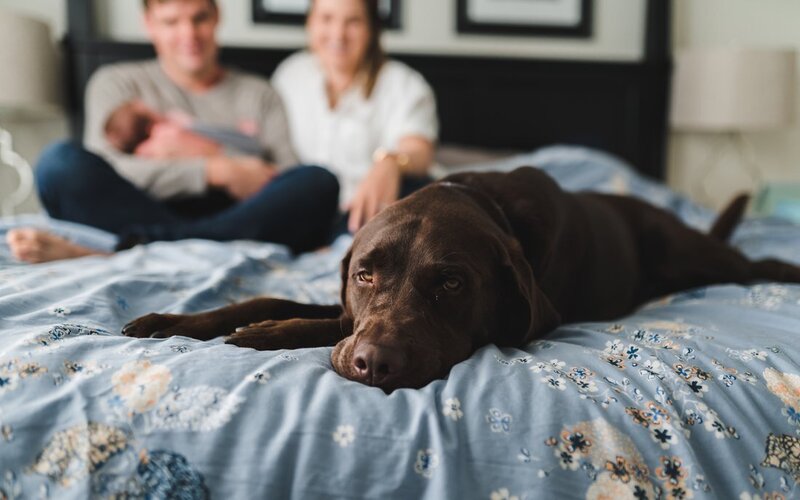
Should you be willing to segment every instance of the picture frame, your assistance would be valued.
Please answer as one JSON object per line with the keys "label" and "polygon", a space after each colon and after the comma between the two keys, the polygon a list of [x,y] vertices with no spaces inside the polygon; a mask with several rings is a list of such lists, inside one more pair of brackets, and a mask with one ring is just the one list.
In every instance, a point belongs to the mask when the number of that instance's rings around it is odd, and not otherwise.
{"label": "picture frame", "polygon": [[[301,25],[305,24],[306,14],[311,0],[252,0],[252,18],[255,23],[294,25]],[[385,29],[398,30],[402,29],[401,0],[379,0],[380,15]]]}
{"label": "picture frame", "polygon": [[459,33],[559,37],[590,38],[592,34],[593,0],[457,0],[457,29]]}

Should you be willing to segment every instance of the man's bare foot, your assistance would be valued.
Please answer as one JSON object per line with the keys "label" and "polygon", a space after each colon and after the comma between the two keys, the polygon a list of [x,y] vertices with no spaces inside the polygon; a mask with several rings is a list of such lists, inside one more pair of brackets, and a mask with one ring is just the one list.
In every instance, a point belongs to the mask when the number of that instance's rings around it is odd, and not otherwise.
{"label": "man's bare foot", "polygon": [[96,255],[109,255],[109,254],[73,243],[63,238],[39,229],[27,228],[9,230],[6,235],[6,240],[14,257],[19,260],[31,263],[38,263]]}

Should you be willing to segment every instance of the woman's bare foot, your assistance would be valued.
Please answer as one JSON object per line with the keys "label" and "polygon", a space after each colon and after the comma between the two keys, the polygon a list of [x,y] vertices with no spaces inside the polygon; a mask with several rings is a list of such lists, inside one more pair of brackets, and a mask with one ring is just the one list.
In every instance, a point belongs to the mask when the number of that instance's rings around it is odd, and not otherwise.
{"label": "woman's bare foot", "polygon": [[106,253],[78,245],[63,238],[39,229],[28,228],[10,229],[6,235],[6,240],[14,257],[19,260],[31,263],[38,263],[96,255],[109,255]]}

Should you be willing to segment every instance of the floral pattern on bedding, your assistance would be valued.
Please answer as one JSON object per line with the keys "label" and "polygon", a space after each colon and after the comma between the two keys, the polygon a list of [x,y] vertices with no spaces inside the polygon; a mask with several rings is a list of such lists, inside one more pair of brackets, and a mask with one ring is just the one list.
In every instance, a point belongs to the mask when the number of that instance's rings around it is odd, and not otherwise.
{"label": "floral pattern on bedding", "polygon": [[[452,369],[450,375],[419,390],[400,390],[390,394],[340,378],[330,369],[330,348],[261,352],[179,337],[162,340],[125,338],[118,333],[125,322],[147,312],[196,312],[258,295],[274,295],[307,302],[330,303],[338,301],[338,264],[350,241],[344,238],[325,251],[293,259],[280,247],[249,242],[216,243],[201,241],[150,244],[114,256],[26,267],[11,263],[0,253],[0,498],[480,498],[499,500],[550,498],[685,498],[788,499],[800,496],[800,346],[800,286],[768,283],[749,286],[720,285],[664,297],[617,321],[567,325],[519,350],[486,346]],[[601,153],[556,148],[514,160],[519,164],[539,164],[570,189],[628,190],[666,206],[697,227],[707,227],[709,214],[661,187],[637,177]],[[734,241],[750,255],[799,259],[800,229],[779,221],[753,220],[739,228]]]}

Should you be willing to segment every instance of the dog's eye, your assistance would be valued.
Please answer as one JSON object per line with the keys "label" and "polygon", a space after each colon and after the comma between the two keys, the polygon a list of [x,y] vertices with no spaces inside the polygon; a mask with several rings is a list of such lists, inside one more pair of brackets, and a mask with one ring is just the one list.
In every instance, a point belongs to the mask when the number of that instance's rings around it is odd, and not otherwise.
{"label": "dog's eye", "polygon": [[370,284],[373,282],[373,274],[367,271],[363,270],[362,271],[357,272],[356,277],[359,282]]}
{"label": "dog's eye", "polygon": [[447,291],[451,292],[456,291],[461,288],[462,284],[460,280],[456,278],[450,277],[445,280],[442,286]]}

